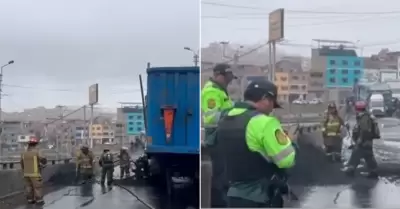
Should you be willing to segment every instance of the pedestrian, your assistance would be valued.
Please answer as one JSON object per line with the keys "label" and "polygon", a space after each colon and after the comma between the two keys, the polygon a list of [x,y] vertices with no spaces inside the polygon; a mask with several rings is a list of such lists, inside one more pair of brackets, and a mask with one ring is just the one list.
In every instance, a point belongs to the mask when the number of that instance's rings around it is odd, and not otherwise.
{"label": "pedestrian", "polygon": [[122,147],[120,151],[119,157],[120,163],[120,178],[123,179],[125,177],[129,177],[130,175],[130,158],[127,147]]}
{"label": "pedestrian", "polygon": [[337,108],[335,103],[330,103],[328,106],[327,114],[326,115],[322,125],[322,131],[324,142],[326,156],[334,162],[341,162],[342,158],[341,154],[342,152],[343,139],[341,135],[341,128],[346,126],[345,125],[343,119],[339,116]]}
{"label": "pedestrian", "polygon": [[201,93],[201,107],[203,115],[203,119],[205,132],[205,138],[204,143],[212,161],[212,167],[213,173],[212,178],[211,207],[225,207],[226,205],[225,196],[226,192],[224,188],[225,183],[222,181],[221,176],[223,173],[223,165],[219,161],[219,159],[214,157],[217,154],[214,150],[215,140],[215,133],[221,112],[222,111],[230,108],[233,106],[233,102],[229,96],[227,89],[232,80],[237,78],[230,69],[230,65],[226,64],[217,64],[213,70],[213,76],[205,85]]}
{"label": "pedestrian", "polygon": [[227,194],[227,202],[229,208],[254,208],[283,207],[283,196],[289,192],[287,181],[286,169],[293,167],[295,163],[296,152],[291,140],[285,133],[281,126],[280,122],[277,118],[270,115],[274,108],[278,108],[282,107],[277,103],[277,88],[272,82],[266,81],[255,81],[249,84],[244,93],[245,102],[237,102],[232,109],[224,111],[218,124],[216,148],[221,159],[223,159],[225,168],[225,181],[229,182]]}
{"label": "pedestrian", "polygon": [[349,161],[343,171],[353,176],[357,167],[360,163],[361,159],[364,159],[367,168],[367,172],[361,172],[360,174],[367,177],[372,177],[374,178],[378,176],[377,170],[378,166],[374,155],[373,148],[373,140],[380,138],[379,128],[375,120],[367,110],[367,103],[363,101],[359,101],[355,103],[355,109],[357,114],[356,119],[356,124],[352,131],[352,139],[354,143]]}
{"label": "pedestrian", "polygon": [[94,156],[92,152],[87,145],[82,145],[82,146],[79,152],[78,153],[77,160],[77,164],[76,168],[77,172],[77,178],[78,180],[81,179],[85,182],[92,179],[94,174],[93,173],[93,168]]}
{"label": "pedestrian", "polygon": [[44,205],[43,195],[43,191],[42,189],[43,185],[41,171],[47,163],[47,160],[41,155],[38,147],[37,146],[39,142],[39,137],[31,137],[29,140],[27,150],[21,154],[21,166],[23,173],[25,185],[26,193],[27,200],[30,205],[35,203],[40,205]]}
{"label": "pedestrian", "polygon": [[113,156],[109,149],[104,149],[99,161],[99,164],[102,169],[101,170],[101,185],[103,186],[105,182],[105,181],[107,177],[107,185],[110,186],[111,186],[113,181],[114,163]]}

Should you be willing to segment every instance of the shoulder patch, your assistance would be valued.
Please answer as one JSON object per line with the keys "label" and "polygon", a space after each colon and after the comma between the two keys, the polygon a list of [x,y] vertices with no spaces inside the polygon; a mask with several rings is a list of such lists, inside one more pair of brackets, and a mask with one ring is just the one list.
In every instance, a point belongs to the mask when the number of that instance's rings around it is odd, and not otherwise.
{"label": "shoulder patch", "polygon": [[281,145],[285,145],[289,142],[289,138],[288,137],[282,130],[279,129],[275,131],[275,135],[277,142]]}
{"label": "shoulder patch", "polygon": [[207,101],[207,105],[209,109],[211,109],[215,108],[216,104],[216,103],[215,99],[210,99],[208,100]]}

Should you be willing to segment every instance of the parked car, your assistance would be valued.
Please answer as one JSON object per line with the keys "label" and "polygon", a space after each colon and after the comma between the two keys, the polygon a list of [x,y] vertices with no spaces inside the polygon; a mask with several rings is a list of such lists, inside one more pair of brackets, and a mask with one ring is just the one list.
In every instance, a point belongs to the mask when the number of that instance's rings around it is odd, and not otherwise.
{"label": "parked car", "polygon": [[309,103],[305,100],[297,99],[292,102],[294,104],[307,104]]}
{"label": "parked car", "polygon": [[322,100],[318,98],[315,98],[311,100],[307,103],[312,104],[321,104],[322,102]]}

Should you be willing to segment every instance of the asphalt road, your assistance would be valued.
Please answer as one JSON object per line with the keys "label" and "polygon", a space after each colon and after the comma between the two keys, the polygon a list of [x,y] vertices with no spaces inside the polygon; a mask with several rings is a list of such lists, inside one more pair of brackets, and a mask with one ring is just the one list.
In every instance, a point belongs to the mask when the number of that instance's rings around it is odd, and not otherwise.
{"label": "asphalt road", "polygon": [[[47,194],[44,198],[46,203],[42,208],[51,209],[72,209],[76,208],[95,209],[107,209],[111,208],[126,209],[147,209],[151,208],[162,209],[186,209],[192,203],[184,200],[190,200],[185,194],[193,195],[192,190],[180,190],[179,196],[182,198],[169,201],[164,191],[150,186],[144,182],[134,181],[129,179],[119,180],[120,171],[118,167],[117,167],[114,172],[115,185],[111,187],[103,187],[97,183],[87,184],[76,186],[68,186]],[[32,206],[22,205],[22,206],[6,209],[24,209],[41,208],[37,206]],[[140,150],[131,154],[131,158],[137,158],[144,152]],[[150,207],[145,206],[146,203]],[[144,205],[141,201],[145,202]]]}
{"label": "asphalt road", "polygon": [[[377,179],[370,179],[357,175],[354,177],[349,177],[339,170],[344,166],[340,163],[336,164],[331,163],[324,157],[322,152],[312,148],[307,144],[301,144],[300,157],[297,167],[292,172],[291,186],[294,191],[299,197],[300,201],[287,201],[287,207],[318,208],[316,207],[335,208],[353,207],[362,208],[378,207],[381,208],[396,208],[400,207],[400,200],[399,196],[400,190],[400,120],[389,118],[379,119],[383,139],[375,141],[374,146],[375,155],[379,165],[379,171],[380,177]],[[347,161],[351,153],[347,148],[349,141],[349,137],[345,138],[343,153]],[[315,134],[310,134],[303,136],[311,141],[322,140]],[[350,123],[354,125],[354,119],[350,119]],[[363,170],[362,166],[359,170]]]}

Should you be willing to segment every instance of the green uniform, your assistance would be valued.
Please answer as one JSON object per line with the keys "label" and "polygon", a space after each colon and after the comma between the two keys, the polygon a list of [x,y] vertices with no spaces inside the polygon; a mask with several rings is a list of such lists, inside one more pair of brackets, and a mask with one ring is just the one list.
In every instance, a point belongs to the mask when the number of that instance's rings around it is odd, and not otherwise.
{"label": "green uniform", "polygon": [[[255,169],[256,174],[259,168],[260,172],[266,172],[275,173],[274,169],[277,171],[284,170],[293,167],[295,163],[296,152],[289,137],[285,134],[279,121],[274,117],[260,114],[250,117],[248,122],[243,131],[245,139],[245,151],[257,156],[252,158],[262,157],[261,161],[253,162],[237,162],[237,164],[249,164],[248,166]],[[230,182],[227,197],[235,199],[241,199],[245,201],[250,201],[256,203],[260,206],[267,203],[268,199],[268,194],[265,188],[271,183],[271,176],[265,176],[258,174],[254,175],[261,175],[255,178],[250,168],[248,171],[244,171],[244,175],[252,175],[251,180],[239,180],[233,181],[228,179]],[[225,117],[219,122],[218,137],[218,144],[223,144],[222,140],[230,141],[228,132],[232,132],[230,136],[240,135],[239,128],[234,125],[225,123]],[[245,103],[237,103],[234,108],[227,113],[227,117],[243,117],[249,112],[257,112]],[[235,151],[230,154],[224,154],[226,159],[230,159],[235,158]],[[256,166],[250,164],[258,164],[260,167]],[[271,169],[265,169],[271,165]],[[229,173],[229,167],[226,172]],[[225,132],[223,127],[220,126],[225,126]],[[234,161],[231,165],[235,165]],[[237,154],[240,155],[239,150]],[[250,207],[252,205],[246,205]]]}
{"label": "green uniform", "polygon": [[357,123],[353,130],[353,140],[355,143],[352,154],[351,154],[348,165],[349,170],[355,170],[359,164],[361,159],[364,159],[368,168],[369,172],[375,173],[377,168],[377,164],[376,160],[374,156],[373,147],[373,141],[376,136],[374,135],[379,135],[379,130],[374,130],[372,129],[377,128],[374,123],[375,123],[374,119],[366,112],[357,115]]}
{"label": "green uniform", "polygon": [[226,89],[210,79],[205,85],[201,93],[201,108],[204,114],[203,116],[204,124],[207,126],[215,126],[219,119],[220,113],[222,110],[230,108],[233,106],[233,102],[229,97]]}

